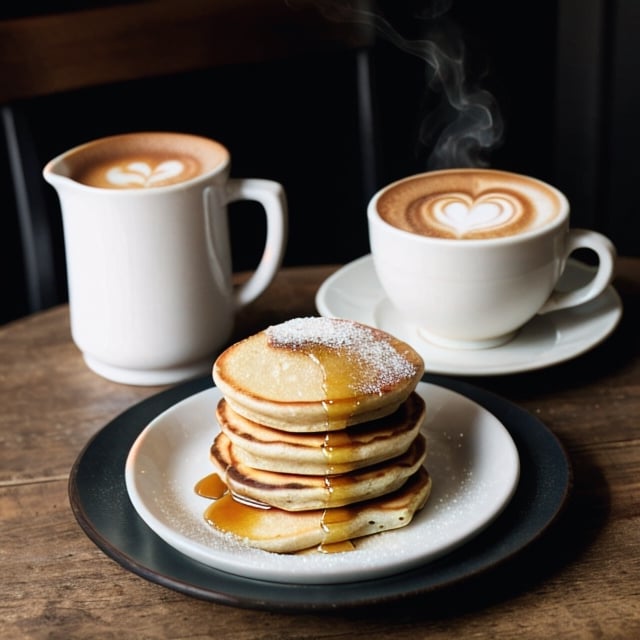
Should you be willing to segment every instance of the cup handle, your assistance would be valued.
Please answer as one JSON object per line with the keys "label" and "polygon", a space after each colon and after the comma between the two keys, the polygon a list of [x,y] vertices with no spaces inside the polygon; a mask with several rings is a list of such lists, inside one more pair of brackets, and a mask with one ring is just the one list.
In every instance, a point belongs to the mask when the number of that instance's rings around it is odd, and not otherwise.
{"label": "cup handle", "polygon": [[598,256],[599,263],[594,276],[588,283],[576,289],[566,292],[555,290],[537,313],[542,314],[579,305],[594,299],[603,292],[613,279],[616,254],[616,249],[610,240],[605,236],[595,231],[582,229],[571,229],[568,234],[563,263],[563,269],[571,253],[578,249],[585,248],[593,250]]}
{"label": "cup handle", "polygon": [[236,309],[245,306],[257,298],[272,282],[282,262],[286,246],[288,226],[288,215],[287,204],[284,188],[278,183],[267,179],[229,179],[226,186],[226,199],[227,203],[240,200],[251,200],[260,203],[264,209],[266,217],[266,233],[265,246],[260,260],[254,272],[249,279],[237,288],[234,293]]}

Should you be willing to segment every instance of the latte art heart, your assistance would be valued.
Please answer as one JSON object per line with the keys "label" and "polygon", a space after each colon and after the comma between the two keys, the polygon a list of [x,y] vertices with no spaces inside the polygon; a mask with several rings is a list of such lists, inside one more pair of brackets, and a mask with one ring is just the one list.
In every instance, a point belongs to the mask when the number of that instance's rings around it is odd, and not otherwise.
{"label": "latte art heart", "polygon": [[72,180],[90,187],[118,190],[145,190],[164,189],[169,186],[182,184],[214,174],[229,163],[229,154],[226,148],[214,140],[188,134],[152,131],[108,136],[84,144],[70,154],[68,166],[69,176]]}
{"label": "latte art heart", "polygon": [[423,214],[434,218],[440,224],[448,228],[456,235],[461,237],[475,231],[482,231],[499,228],[515,221],[522,213],[522,206],[519,200],[510,194],[501,194],[495,193],[487,194],[475,199],[464,193],[455,193],[433,199],[424,203],[425,210]]}
{"label": "latte art heart", "polygon": [[106,176],[108,182],[113,185],[121,187],[133,185],[143,187],[153,186],[159,183],[174,179],[179,176],[185,169],[184,165],[181,161],[175,160],[167,160],[153,167],[146,162],[132,162],[124,166],[116,166],[109,169]]}
{"label": "latte art heart", "polygon": [[475,240],[505,238],[534,231],[552,222],[567,204],[552,187],[535,179],[512,173],[489,169],[465,168],[427,172],[394,183],[380,192],[375,201],[376,210],[385,222],[401,230],[431,238],[459,240]]}

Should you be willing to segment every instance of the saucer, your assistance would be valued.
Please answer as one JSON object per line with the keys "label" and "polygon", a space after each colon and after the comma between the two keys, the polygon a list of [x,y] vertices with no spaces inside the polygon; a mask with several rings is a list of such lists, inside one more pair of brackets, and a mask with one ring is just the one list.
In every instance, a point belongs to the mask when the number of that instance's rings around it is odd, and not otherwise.
{"label": "saucer", "polygon": [[[424,359],[430,372],[448,375],[498,375],[536,370],[571,359],[593,348],[611,334],[622,317],[622,301],[611,285],[596,299],[578,306],[534,317],[509,343],[492,348],[476,350],[456,350],[435,345],[421,336],[417,327],[409,322],[393,307],[383,291],[376,274],[371,255],[366,255],[340,268],[321,285],[316,295],[316,307],[322,316],[352,319],[381,329],[412,345]],[[593,274],[591,268],[575,260],[569,260],[558,288],[572,289],[589,280]]]}

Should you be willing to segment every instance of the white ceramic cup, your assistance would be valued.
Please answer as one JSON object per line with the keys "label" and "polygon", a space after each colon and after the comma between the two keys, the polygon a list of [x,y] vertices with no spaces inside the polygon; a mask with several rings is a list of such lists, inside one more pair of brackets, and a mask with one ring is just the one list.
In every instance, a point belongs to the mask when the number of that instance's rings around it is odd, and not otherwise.
{"label": "white ceramic cup", "polygon": [[[229,178],[230,158],[227,149],[216,141],[180,133],[148,132],[103,138],[74,148],[51,160],[43,170],[44,179],[56,189],[61,204],[68,282],[72,337],[90,368],[107,379],[126,384],[153,385],[174,383],[210,371],[215,355],[231,337],[237,310],[257,298],[271,283],[282,262],[287,232],[287,205],[282,185],[269,180]],[[255,200],[263,205],[267,224],[264,252],[249,280],[237,289],[233,287],[227,204],[240,199]],[[85,169],[92,168],[108,178],[105,185],[83,183]]]}
{"label": "white ceramic cup", "polygon": [[[613,277],[616,250],[610,240],[595,231],[569,228],[570,207],[566,197],[554,187],[531,177],[487,169],[450,169],[411,176],[387,186],[374,195],[368,206],[368,226],[371,251],[377,276],[388,299],[419,331],[424,338],[442,346],[459,349],[472,349],[493,347],[507,342],[534,316],[586,303],[602,293]],[[558,291],[556,287],[570,255],[577,249],[590,249],[598,256],[598,266],[591,281],[574,291]],[[394,209],[403,221],[390,223]],[[420,230],[428,217],[428,228]]]}

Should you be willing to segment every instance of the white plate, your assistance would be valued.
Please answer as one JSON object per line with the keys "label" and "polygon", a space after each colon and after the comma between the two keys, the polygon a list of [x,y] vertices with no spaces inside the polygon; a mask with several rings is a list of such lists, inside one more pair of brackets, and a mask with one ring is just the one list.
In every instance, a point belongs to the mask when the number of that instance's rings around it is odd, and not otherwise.
{"label": "white plate", "polygon": [[155,418],[138,436],[127,457],[125,473],[127,491],[137,513],[160,538],[185,555],[212,567],[240,576],[277,582],[314,584],[350,582],[398,573],[431,560],[459,546],[485,528],[507,505],[518,483],[520,467],[517,450],[507,430],[492,414],[465,396],[432,384],[420,383],[418,390],[426,400],[428,417],[424,429],[428,442],[427,467],[433,479],[432,493],[425,507],[407,527],[364,538],[352,552],[330,554],[284,555],[253,549],[214,530],[204,521],[203,512],[210,502],[195,494],[193,488],[198,480],[214,470],[208,456],[210,446],[219,429],[215,416],[215,407],[221,395],[217,388],[202,391],[178,403]]}
{"label": "white plate", "polygon": [[[476,350],[454,350],[435,345],[422,337],[415,326],[404,319],[385,296],[377,277],[371,255],[366,255],[346,265],[329,277],[320,287],[316,296],[316,307],[322,316],[352,319],[384,330],[412,345],[424,358],[428,372],[452,375],[496,375],[534,370],[562,362],[582,354],[600,343],[615,329],[622,315],[622,303],[615,289],[610,286],[596,299],[580,306],[535,317],[509,342],[495,348]],[[591,268],[570,259],[558,287],[570,289],[588,280],[592,274]]]}

